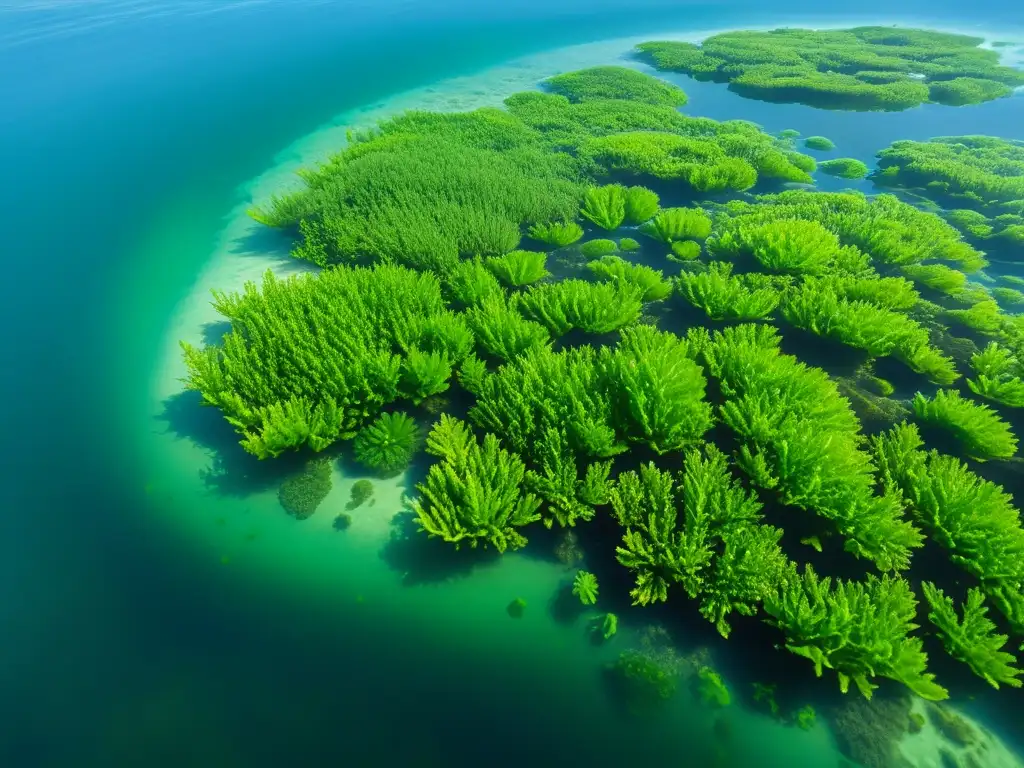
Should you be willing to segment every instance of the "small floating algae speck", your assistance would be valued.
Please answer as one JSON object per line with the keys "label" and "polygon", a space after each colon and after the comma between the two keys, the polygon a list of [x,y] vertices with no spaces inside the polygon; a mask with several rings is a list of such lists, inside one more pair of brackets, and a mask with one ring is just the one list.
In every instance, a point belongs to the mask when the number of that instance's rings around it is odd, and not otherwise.
{"label": "small floating algae speck", "polygon": [[527,604],[525,600],[522,598],[517,597],[507,606],[506,611],[511,618],[518,619],[522,618]]}

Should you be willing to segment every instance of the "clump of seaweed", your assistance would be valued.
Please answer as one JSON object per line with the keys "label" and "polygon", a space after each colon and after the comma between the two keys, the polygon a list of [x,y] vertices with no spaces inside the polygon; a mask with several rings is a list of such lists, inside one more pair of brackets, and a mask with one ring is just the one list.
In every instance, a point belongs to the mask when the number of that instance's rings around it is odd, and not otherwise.
{"label": "clump of seaweed", "polygon": [[1011,95],[1014,86],[1024,85],[1024,74],[1002,65],[997,51],[979,48],[983,38],[917,29],[868,26],[833,30],[781,29],[770,31],[734,31],[711,36],[698,45],[686,42],[648,42],[637,47],[660,69],[682,72],[701,78],[729,81],[731,90],[745,97],[774,102],[799,103],[826,109],[898,111],[930,101],[950,105],[973,104]]}
{"label": "clump of seaweed", "polygon": [[386,476],[396,474],[404,470],[409,464],[419,445],[421,438],[420,431],[414,419],[403,412],[384,413],[358,432],[353,443],[354,456],[361,464]]}
{"label": "clump of seaweed", "polygon": [[598,582],[596,576],[592,573],[580,569],[575,575],[572,588],[572,593],[579,598],[580,602],[584,605],[592,605],[596,604],[598,595]]}
{"label": "clump of seaweed", "polygon": [[312,515],[332,489],[331,468],[328,458],[320,457],[308,461],[301,472],[285,480],[279,489],[278,497],[282,507],[291,515],[300,520],[304,520]]}
{"label": "clump of seaweed", "polygon": [[350,511],[358,508],[373,497],[374,491],[374,487],[372,481],[365,479],[356,480],[350,492],[350,498],[346,505],[346,510]]}
{"label": "clump of seaweed", "polygon": [[[405,468],[420,441],[410,406],[437,419],[426,440],[430,462],[409,503],[420,531],[455,546],[519,549],[534,526],[555,529],[556,556],[575,571],[581,563],[578,529],[629,572],[636,605],[688,598],[723,637],[744,628],[738,617],[766,622],[786,649],[864,700],[885,698],[881,677],[934,701],[948,694],[927,668],[922,615],[948,652],[992,685],[1014,687],[1020,678],[1013,652],[1024,635],[1024,530],[1010,494],[952,455],[926,449],[913,421],[929,426],[928,437],[979,459],[1016,458],[1016,440],[1001,417],[974,398],[1013,408],[1024,403],[1024,321],[1005,311],[1018,297],[977,271],[1024,242],[1024,210],[1015,170],[1020,147],[977,136],[893,146],[882,155],[872,180],[941,204],[942,211],[909,204],[893,194],[827,193],[805,188],[761,194],[769,186],[814,184],[815,159],[796,151],[799,133],[771,135],[745,120],[716,121],[682,114],[678,87],[634,70],[610,67],[557,76],[541,90],[515,94],[502,105],[463,113],[410,112],[351,135],[347,149],[300,175],[304,186],[252,213],[294,237],[293,255],[327,270],[295,278],[272,277],[214,300],[232,330],[214,345],[184,348],[189,385],[237,429],[243,449],[262,459],[352,440],[355,457],[384,474]],[[731,82],[737,91],[828,106],[900,109],[913,103],[988,98],[1014,78],[971,38],[886,27],[820,32],[798,30],[717,36],[704,47],[670,44],[643,47],[660,64]],[[724,700],[705,652],[682,659],[662,632],[653,631],[608,671],[621,690],[657,705],[686,674]],[[331,481],[327,464],[281,490],[300,516],[311,513]],[[962,572],[963,586],[917,559],[927,540]],[[887,739],[868,727],[863,738],[865,765],[885,754]],[[648,245],[617,235],[581,241],[591,231],[635,226]],[[597,601],[596,578],[582,571],[575,592],[588,605]],[[656,249],[683,266],[677,279],[647,261]],[[947,389],[915,397],[913,413],[894,397],[925,387],[925,379]],[[618,617],[604,613],[593,630],[597,643],[616,633]],[[806,708],[787,714],[786,722],[810,728],[815,716]],[[842,159],[822,168],[860,176],[861,165]],[[785,66],[749,58],[763,55],[790,57]],[[526,603],[517,599],[507,611],[520,618]],[[546,247],[520,250],[523,236]],[[950,388],[970,369],[965,388]]]}

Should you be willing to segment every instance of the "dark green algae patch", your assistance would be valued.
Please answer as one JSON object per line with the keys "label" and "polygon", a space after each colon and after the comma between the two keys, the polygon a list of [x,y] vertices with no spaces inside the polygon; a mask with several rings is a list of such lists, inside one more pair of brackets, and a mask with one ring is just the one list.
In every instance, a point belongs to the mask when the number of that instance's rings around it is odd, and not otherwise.
{"label": "dark green algae patch", "polygon": [[639,53],[661,70],[685,73],[699,79],[719,81],[741,96],[770,102],[797,103],[826,109],[899,111],[930,102],[954,106],[974,104],[1012,95],[1014,87],[1024,85],[1024,72],[1001,65],[998,51],[978,47],[985,41],[981,37],[907,28],[868,26],[837,30],[779,29],[768,31],[732,31],[709,37],[699,45],[686,42],[648,42],[638,46]]}
{"label": "dark green algae patch", "polygon": [[[866,698],[881,684],[898,684],[929,700],[944,700],[949,692],[929,669],[929,653],[944,651],[993,686],[1021,684],[1012,651],[1024,635],[1024,531],[1011,497],[948,447],[963,446],[995,463],[1017,455],[1011,424],[981,401],[1014,391],[1024,354],[1024,325],[965,282],[987,262],[949,221],[890,196],[782,189],[787,182],[811,184],[815,161],[750,123],[685,116],[681,89],[630,69],[602,67],[552,78],[543,90],[514,94],[503,107],[450,114],[410,112],[353,136],[351,146],[302,175],[305,187],[251,211],[255,219],[293,234],[295,256],[325,268],[318,273],[248,284],[241,293],[216,295],[217,308],[233,326],[221,344],[184,348],[190,386],[234,424],[244,450],[267,459],[295,450],[320,452],[354,439],[360,461],[385,471],[407,464],[421,443],[416,418],[432,424],[422,442],[429,462],[410,505],[420,531],[456,546],[520,550],[536,530],[595,528],[587,546],[607,548],[632,583],[630,598],[638,606],[688,599],[723,637],[746,632],[758,618],[786,649]],[[933,48],[944,39],[961,59],[967,43],[940,36],[920,40]],[[902,407],[890,396],[928,391]],[[443,396],[458,408],[425,410]],[[973,343],[979,327],[995,349]]]}

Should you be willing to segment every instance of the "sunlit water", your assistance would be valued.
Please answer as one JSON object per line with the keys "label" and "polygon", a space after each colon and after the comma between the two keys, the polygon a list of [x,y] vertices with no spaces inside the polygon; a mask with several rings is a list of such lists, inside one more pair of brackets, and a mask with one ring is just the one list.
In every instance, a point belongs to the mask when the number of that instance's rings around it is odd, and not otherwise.
{"label": "sunlit water", "polygon": [[[264,271],[301,269],[285,257],[287,245],[246,220],[243,209],[343,142],[345,129],[409,107],[458,110],[493,103],[558,71],[620,60],[638,38],[823,17],[810,8],[800,17],[694,7],[614,14],[614,3],[554,3],[488,13],[476,7],[323,3],[205,2],[0,3],[0,144],[7,280],[4,289],[4,463],[10,477],[0,538],[1,713],[0,764],[19,765],[508,765],[526,760],[542,765],[707,765],[834,766],[837,756],[826,728],[803,732],[734,706],[724,727],[685,689],[659,717],[644,722],[622,716],[599,671],[647,620],[622,608],[623,627],[612,645],[593,646],[586,635],[587,613],[568,621],[552,602],[571,574],[558,563],[527,553],[479,563],[442,557],[394,524],[411,478],[376,483],[375,503],[357,510],[351,530],[336,533],[330,520],[346,501],[358,469],[338,464],[332,494],[313,518],[296,523],[277,504],[276,485],[289,467],[257,467],[243,455],[219,417],[181,393],[177,340],[214,338],[221,330],[207,302],[209,288],[234,288]],[[688,113],[823,134],[837,142],[836,156],[870,157],[893,139],[979,132],[1024,139],[1022,96],[966,109],[926,108],[893,114],[847,114],[741,100],[719,86],[674,77],[690,94]],[[711,646],[717,665],[744,681],[751,669],[703,629],[682,647]],[[1009,30],[1014,14],[995,8],[975,22],[953,23],[936,9],[921,25]],[[524,618],[512,621],[504,608],[514,596],[528,601]],[[909,9],[883,20],[912,24],[917,9]],[[821,188],[841,189],[850,183],[821,176]],[[815,696],[810,680],[793,683]]]}

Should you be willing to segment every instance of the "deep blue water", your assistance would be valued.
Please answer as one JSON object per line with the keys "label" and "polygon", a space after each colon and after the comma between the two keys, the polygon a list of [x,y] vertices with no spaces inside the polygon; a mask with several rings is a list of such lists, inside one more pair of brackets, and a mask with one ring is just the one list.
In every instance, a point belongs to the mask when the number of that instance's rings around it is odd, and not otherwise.
{"label": "deep blue water", "polygon": [[[145,385],[163,325],[199,268],[204,243],[145,271],[161,288],[131,315],[119,312],[132,285],[134,247],[173,201],[188,200],[189,229],[213,238],[241,183],[266,168],[280,148],[340,111],[444,76],[468,72],[530,51],[627,34],[754,24],[827,14],[818,4],[741,2],[705,6],[674,1],[549,0],[492,5],[467,2],[83,2],[0,2],[0,250],[5,276],[0,285],[0,427],[4,501],[0,532],[0,766],[218,765],[504,765],[527,759],[539,765],[600,763],[608,745],[582,745],[570,712],[538,712],[543,703],[515,692],[506,673],[485,693],[462,685],[458,660],[403,646],[400,628],[382,623],[374,636],[346,637],[344,615],[336,623],[314,622],[287,595],[269,592],[256,602],[237,583],[210,580],[138,522],[145,504],[137,465],[118,415]],[[752,102],[720,101],[694,84],[692,110],[714,117],[748,116],[774,130],[786,127],[832,136],[845,154],[868,155],[892,139],[878,116],[776,111]],[[1014,2],[957,4],[861,2],[856,13],[996,26],[1024,24],[1024,14]],[[951,110],[893,116],[925,135],[960,131]],[[990,107],[995,132],[1021,131],[1003,102]],[[142,700],[137,693],[158,682],[161,698]],[[416,739],[431,740],[435,757],[423,757]],[[443,712],[427,701],[454,703]]]}

